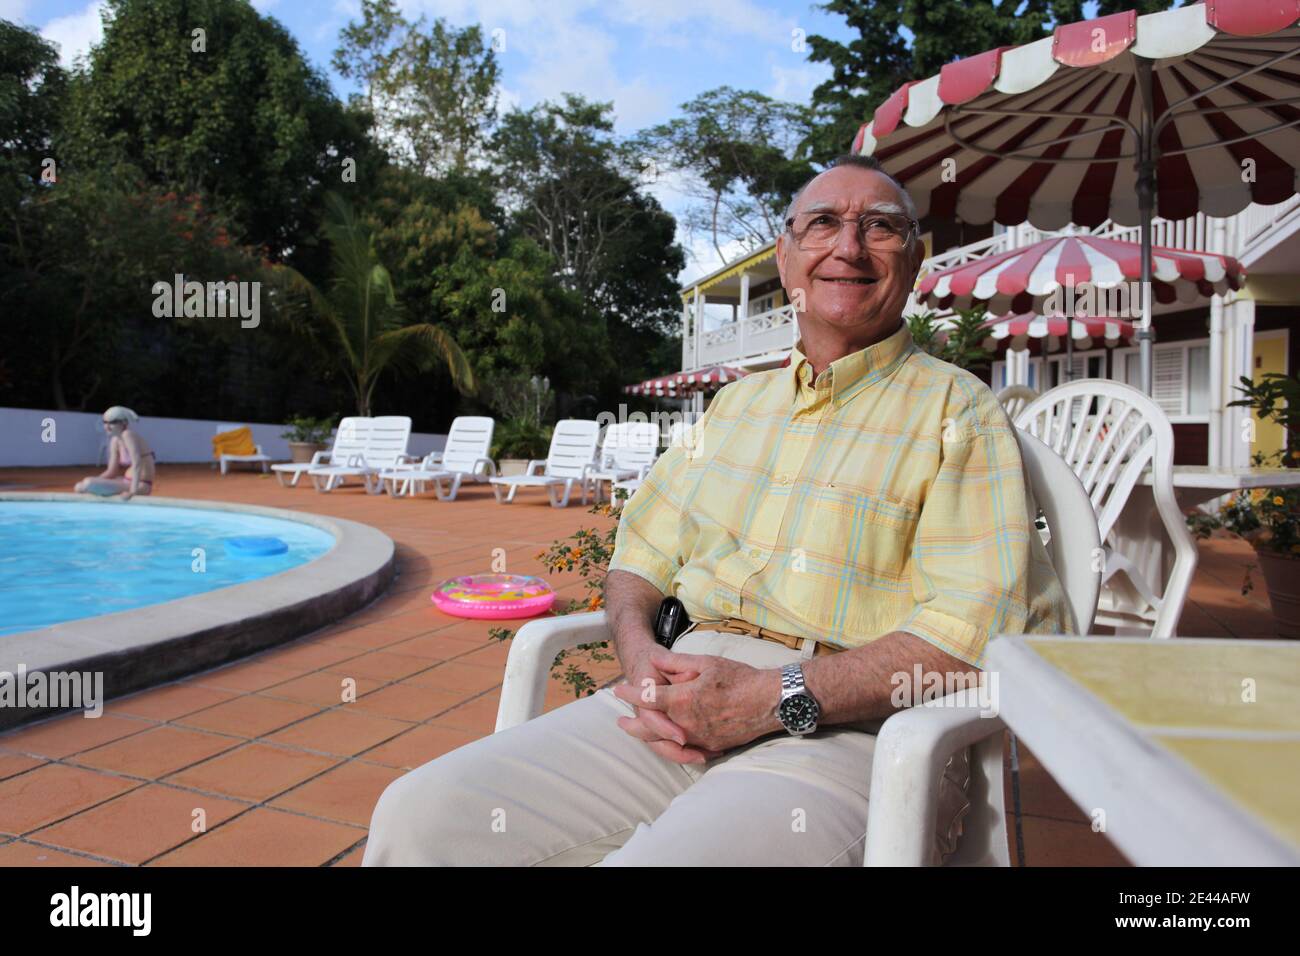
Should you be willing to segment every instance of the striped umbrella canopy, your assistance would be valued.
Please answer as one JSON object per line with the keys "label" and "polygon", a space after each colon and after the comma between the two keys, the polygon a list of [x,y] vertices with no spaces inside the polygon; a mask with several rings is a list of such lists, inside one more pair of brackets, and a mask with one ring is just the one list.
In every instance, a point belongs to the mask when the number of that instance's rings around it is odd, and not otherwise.
{"label": "striped umbrella canopy", "polygon": [[1150,260],[1152,215],[1176,221],[1197,213],[1229,217],[1252,203],[1275,204],[1296,193],[1300,171],[1300,0],[1211,0],[1143,16],[1130,11],[1057,27],[1052,36],[1019,47],[999,48],[945,65],[937,76],[904,85],[886,100],[856,135],[853,152],[873,155],[909,188],[921,215],[1012,225],[1027,221],[1046,231],[1074,223],[1094,227],[1108,219],[1124,225],[1140,224],[1143,309],[1138,335],[1143,355],[1143,384],[1150,392]]}
{"label": "striped umbrella canopy", "polygon": [[651,379],[625,387],[623,392],[635,395],[669,397],[683,397],[700,392],[707,394],[717,391],[724,385],[741,378],[748,373],[744,370],[726,366],[713,366],[691,371],[684,371],[670,375]]}
{"label": "striped umbrella canopy", "polygon": [[1134,333],[1132,323],[1123,319],[1103,318],[1068,319],[1060,316],[1046,317],[1035,314],[1022,314],[1010,313],[987,320],[983,325],[991,331],[985,345],[992,348],[1003,340],[1009,339],[1008,349],[1018,351],[1026,349],[1029,339],[1045,339],[1044,347],[1047,352],[1057,351],[1068,332],[1074,345],[1082,349],[1092,348],[1093,340],[1099,338],[1106,347],[1112,348],[1124,341],[1131,340]]}
{"label": "striped umbrella canopy", "polygon": [[[1053,237],[997,255],[985,257],[927,275],[919,284],[918,295],[928,307],[942,309],[969,309],[978,304],[995,313],[1053,312],[1050,301],[1068,296],[1072,302],[1118,299],[1118,295],[1097,295],[1126,287],[1141,276],[1140,244],[1086,235]],[[1240,288],[1245,273],[1240,263],[1232,257],[1209,253],[1153,247],[1152,287],[1155,300],[1163,304],[1193,301]],[[1113,314],[1114,308],[1089,310],[1095,314]],[[1140,297],[1132,297],[1132,307],[1140,307]],[[1076,312],[1074,303],[1063,311]]]}

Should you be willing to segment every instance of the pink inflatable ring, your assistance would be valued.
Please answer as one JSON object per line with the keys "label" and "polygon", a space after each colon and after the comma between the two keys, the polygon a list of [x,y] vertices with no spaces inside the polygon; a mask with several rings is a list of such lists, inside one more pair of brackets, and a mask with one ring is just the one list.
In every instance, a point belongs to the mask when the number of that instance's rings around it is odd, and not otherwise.
{"label": "pink inflatable ring", "polygon": [[432,593],[432,602],[442,612],[459,617],[481,619],[504,619],[533,617],[550,609],[556,596],[551,587],[540,577],[502,574],[478,574],[447,579]]}

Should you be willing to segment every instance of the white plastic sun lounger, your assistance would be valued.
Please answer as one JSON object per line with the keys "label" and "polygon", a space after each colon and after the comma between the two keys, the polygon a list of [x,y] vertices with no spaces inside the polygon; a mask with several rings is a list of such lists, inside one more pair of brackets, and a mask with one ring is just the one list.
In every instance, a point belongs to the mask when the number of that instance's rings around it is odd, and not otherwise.
{"label": "white plastic sun lounger", "polygon": [[547,460],[531,460],[524,475],[490,478],[494,493],[499,503],[511,503],[520,488],[546,488],[552,507],[566,507],[575,486],[581,491],[582,503],[586,504],[586,490],[590,475],[597,467],[595,459],[600,429],[599,423],[593,420],[568,419],[558,422],[554,428]]}
{"label": "white plastic sun lounger", "polygon": [[590,474],[588,479],[593,489],[596,503],[601,502],[603,482],[607,482],[616,487],[622,482],[641,480],[657,456],[660,428],[653,422],[626,422],[609,424],[606,429],[604,442],[601,451],[599,468]]}
{"label": "white plastic sun lounger", "polygon": [[[234,454],[222,453],[219,458],[220,475],[225,476],[228,472],[228,468],[231,463],[247,463],[260,464],[262,472],[266,473],[271,461],[270,455],[265,454],[263,447],[259,444],[255,444],[255,454]],[[217,425],[215,434],[219,434],[237,429],[245,426],[229,423],[222,423]]]}
{"label": "white plastic sun lounger", "polygon": [[427,457],[418,468],[398,468],[384,471],[380,476],[392,498],[414,494],[424,490],[425,484],[432,483],[438,500],[454,500],[463,481],[467,479],[478,482],[486,481],[497,475],[496,465],[489,455],[495,424],[493,418],[476,416],[459,416],[453,421],[444,450]]}
{"label": "white plastic sun lounger", "polygon": [[381,416],[370,419],[369,435],[364,449],[348,457],[346,461],[308,469],[317,491],[328,492],[345,483],[348,478],[360,478],[369,494],[377,494],[383,491],[383,484],[379,477],[382,472],[394,469],[400,464],[411,460],[407,452],[411,429],[411,419],[407,416]]}
{"label": "white plastic sun lounger", "polygon": [[364,451],[369,437],[371,419],[364,417],[345,417],[340,422],[336,430],[331,451],[317,451],[310,462],[281,463],[270,466],[281,485],[285,485],[285,475],[291,475],[290,487],[297,486],[301,477],[312,469],[332,464],[346,463],[348,459]]}

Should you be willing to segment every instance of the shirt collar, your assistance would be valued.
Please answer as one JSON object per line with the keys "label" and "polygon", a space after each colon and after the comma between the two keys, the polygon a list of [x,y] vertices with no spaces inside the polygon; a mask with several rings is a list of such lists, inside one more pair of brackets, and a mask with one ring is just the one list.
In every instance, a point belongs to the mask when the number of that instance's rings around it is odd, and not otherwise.
{"label": "shirt collar", "polygon": [[[901,321],[898,329],[888,337],[868,347],[835,360],[821,375],[829,375],[832,400],[839,404],[848,401],[867,388],[889,375],[916,349],[906,321]],[[791,373],[796,391],[801,387],[814,387],[811,365],[802,349],[801,337],[792,350],[790,360]]]}

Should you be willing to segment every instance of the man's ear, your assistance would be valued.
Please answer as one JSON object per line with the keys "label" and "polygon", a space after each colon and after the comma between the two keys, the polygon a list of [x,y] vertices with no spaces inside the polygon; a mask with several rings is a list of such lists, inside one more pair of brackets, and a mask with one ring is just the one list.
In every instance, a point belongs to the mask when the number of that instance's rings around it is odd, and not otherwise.
{"label": "man's ear", "polygon": [[786,234],[784,232],[777,237],[776,244],[776,260],[781,285],[783,289],[787,290],[785,276],[785,270]]}

